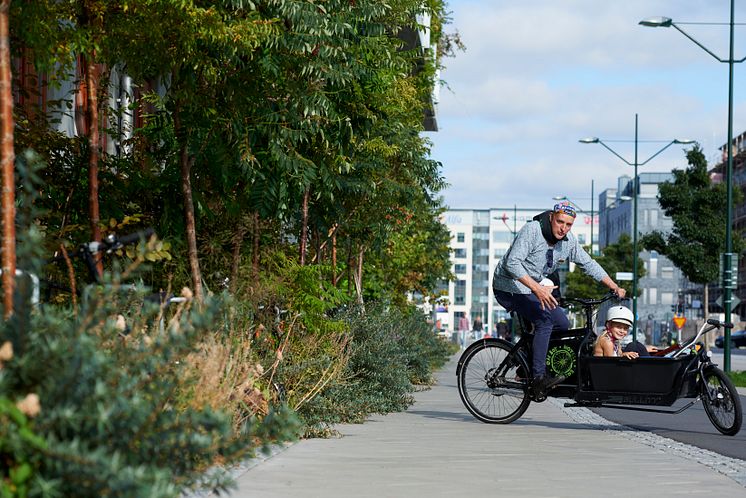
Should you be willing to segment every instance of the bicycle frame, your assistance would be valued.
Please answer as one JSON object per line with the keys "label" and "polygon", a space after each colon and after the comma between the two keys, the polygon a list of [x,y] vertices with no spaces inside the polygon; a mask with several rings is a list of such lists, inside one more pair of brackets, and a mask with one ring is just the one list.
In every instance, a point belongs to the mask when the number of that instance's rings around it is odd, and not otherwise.
{"label": "bicycle frame", "polygon": [[[573,300],[583,306],[586,322],[583,328],[552,332],[547,357],[547,371],[555,375],[565,375],[567,381],[559,384],[550,392],[550,396],[571,399],[565,407],[599,407],[673,414],[680,413],[701,399],[710,422],[724,435],[734,435],[741,429],[742,411],[739,395],[731,380],[712,362],[708,352],[698,346],[699,339],[711,330],[733,325],[710,319],[680,348],[660,357],[640,357],[636,358],[595,356],[591,346],[596,336],[593,321],[595,307],[612,297],[607,296],[599,300]],[[537,397],[531,388],[532,376],[530,365],[533,335],[524,331],[516,344],[501,339],[483,338],[470,345],[459,358],[456,370],[459,394],[468,411],[483,423],[509,424],[521,417],[531,401],[540,402],[546,399],[541,393]],[[657,409],[649,406],[671,407],[680,398],[695,398],[679,409]],[[555,363],[551,356],[554,348],[562,361]]]}

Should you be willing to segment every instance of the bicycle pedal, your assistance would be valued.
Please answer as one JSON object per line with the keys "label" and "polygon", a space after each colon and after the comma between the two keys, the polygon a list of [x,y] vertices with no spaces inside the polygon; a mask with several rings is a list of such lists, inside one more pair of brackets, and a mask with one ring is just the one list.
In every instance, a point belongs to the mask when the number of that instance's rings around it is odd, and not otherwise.
{"label": "bicycle pedal", "polygon": [[545,394],[541,394],[538,396],[532,396],[532,401],[539,403],[543,402],[547,399],[547,395]]}

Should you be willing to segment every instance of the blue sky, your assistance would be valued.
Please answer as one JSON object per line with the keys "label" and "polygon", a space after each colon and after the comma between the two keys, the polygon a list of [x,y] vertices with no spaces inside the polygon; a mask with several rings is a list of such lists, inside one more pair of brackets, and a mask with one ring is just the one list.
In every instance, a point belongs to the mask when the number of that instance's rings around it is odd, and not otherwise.
{"label": "blue sky", "polygon": [[[437,114],[440,131],[426,134],[433,141],[432,157],[443,163],[443,173],[450,186],[443,194],[446,204],[453,208],[482,208],[511,206],[540,207],[552,203],[552,197],[564,195],[589,210],[592,179],[596,193],[615,185],[617,177],[634,171],[600,145],[582,145],[578,139],[596,135],[632,163],[635,113],[639,114],[639,162],[644,161],[673,138],[698,140],[712,166],[720,159],[719,147],[727,141],[728,64],[720,63],[673,28],[649,28],[637,25],[642,18],[666,15],[724,60],[728,58],[729,0],[626,0],[620,3],[601,0],[449,0],[452,21],[446,31],[458,30],[467,50],[446,61]],[[735,65],[734,90],[734,136],[746,131],[746,92],[746,62]],[[638,171],[657,172],[687,167],[682,146],[674,145]],[[734,59],[746,57],[746,25],[736,26]],[[746,1],[736,1],[735,22],[746,22]],[[682,24],[687,23],[722,23],[726,25]]]}

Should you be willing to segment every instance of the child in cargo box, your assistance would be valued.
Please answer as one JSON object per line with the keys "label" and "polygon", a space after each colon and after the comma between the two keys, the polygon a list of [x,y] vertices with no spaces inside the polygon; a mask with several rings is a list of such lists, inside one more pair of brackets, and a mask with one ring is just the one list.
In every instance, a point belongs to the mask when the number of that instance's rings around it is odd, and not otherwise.
{"label": "child in cargo box", "polygon": [[630,359],[638,358],[640,356],[649,356],[651,352],[657,349],[653,347],[647,347],[638,341],[633,341],[622,348],[621,342],[627,334],[634,323],[632,311],[623,306],[615,306],[608,310],[605,325],[606,329],[597,339],[594,346],[594,356],[619,357]]}

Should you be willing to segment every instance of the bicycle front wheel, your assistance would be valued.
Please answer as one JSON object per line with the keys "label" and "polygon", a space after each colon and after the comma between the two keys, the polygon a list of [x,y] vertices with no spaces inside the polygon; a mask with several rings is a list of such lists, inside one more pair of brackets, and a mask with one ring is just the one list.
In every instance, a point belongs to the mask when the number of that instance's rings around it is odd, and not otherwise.
{"label": "bicycle front wheel", "polygon": [[729,377],[717,367],[712,366],[704,370],[702,382],[702,399],[704,407],[709,419],[719,432],[725,435],[734,435],[738,433],[742,424],[742,409],[738,392]]}
{"label": "bicycle front wheel", "polygon": [[530,402],[528,394],[528,367],[523,357],[516,354],[510,355],[512,347],[509,343],[492,340],[484,340],[475,343],[465,351],[461,359],[461,366],[458,377],[459,393],[463,403],[472,415],[482,422],[507,424],[519,418],[526,410]]}

